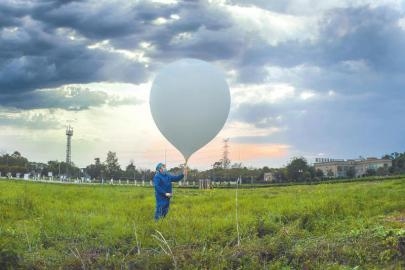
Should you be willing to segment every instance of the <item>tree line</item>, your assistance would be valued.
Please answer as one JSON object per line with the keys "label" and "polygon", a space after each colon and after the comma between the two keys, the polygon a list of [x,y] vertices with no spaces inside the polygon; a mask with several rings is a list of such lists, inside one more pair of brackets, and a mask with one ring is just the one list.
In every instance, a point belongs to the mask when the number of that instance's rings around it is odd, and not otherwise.
{"label": "tree line", "polygon": [[[10,154],[4,154],[0,155],[0,170],[1,176],[11,175],[15,177],[17,173],[25,174],[28,173],[32,176],[41,177],[46,177],[50,175],[54,177],[75,178],[87,178],[93,181],[107,181],[111,179],[134,180],[139,180],[148,181],[152,179],[154,174],[154,170],[141,168],[137,168],[132,160],[125,168],[121,168],[116,152],[108,151],[104,162],[99,158],[95,158],[93,163],[81,169],[77,167],[74,163],[69,164],[62,161],[49,161],[45,163],[31,162],[17,151]],[[264,175],[271,172],[273,177],[272,182],[298,182],[321,181],[330,177],[319,170],[315,170],[314,166],[310,165],[304,157],[295,157],[285,167],[279,168],[270,168],[266,166],[259,168],[247,167],[240,163],[235,163],[231,165],[230,161],[225,162],[221,161],[214,162],[211,169],[201,171],[188,168],[188,181],[195,181],[202,179],[210,179],[213,181],[235,181],[240,178],[243,183],[257,183],[264,182]],[[401,174],[405,173],[405,153],[393,152],[395,153],[385,155],[381,158],[392,160],[392,167],[388,168],[381,168],[375,171],[369,169],[366,174],[367,176],[376,175]],[[170,172],[177,173],[183,170],[183,164],[170,169]],[[348,178],[354,177],[354,172],[347,171]]]}

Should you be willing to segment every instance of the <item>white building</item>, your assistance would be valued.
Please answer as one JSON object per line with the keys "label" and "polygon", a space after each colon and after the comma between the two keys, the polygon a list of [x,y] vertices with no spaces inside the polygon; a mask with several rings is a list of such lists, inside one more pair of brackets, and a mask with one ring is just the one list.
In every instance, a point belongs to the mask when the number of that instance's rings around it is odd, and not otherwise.
{"label": "white building", "polygon": [[388,168],[392,166],[392,160],[387,159],[367,158],[368,159],[350,160],[322,160],[319,162],[314,163],[315,170],[320,170],[323,172],[324,176],[333,178],[342,177],[347,177],[352,173],[356,177],[360,177],[366,175],[368,170],[372,170],[376,171],[380,168],[384,168],[388,171]]}
{"label": "white building", "polygon": [[273,172],[267,172],[269,173],[264,173],[264,181],[267,182],[274,182],[275,178],[275,176]]}

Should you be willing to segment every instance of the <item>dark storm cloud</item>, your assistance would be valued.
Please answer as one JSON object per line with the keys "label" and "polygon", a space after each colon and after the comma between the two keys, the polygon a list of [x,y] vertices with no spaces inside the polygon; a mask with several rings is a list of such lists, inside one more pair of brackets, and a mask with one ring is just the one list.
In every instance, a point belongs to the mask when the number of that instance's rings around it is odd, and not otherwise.
{"label": "dark storm cloud", "polygon": [[[0,94],[15,94],[33,91],[35,89],[56,87],[67,83],[84,83],[97,81],[142,82],[148,77],[147,72],[143,65],[116,52],[97,49],[90,50],[88,46],[95,43],[81,36],[78,30],[71,28],[56,28],[48,22],[35,19],[35,14],[39,13],[39,9],[52,2],[25,7],[20,7],[17,13],[7,26],[0,27]],[[3,3],[0,7],[1,12],[6,12],[11,8]],[[59,7],[54,2],[52,6]],[[33,15],[29,13],[33,10]]]}
{"label": "dark storm cloud", "polygon": [[44,22],[50,28],[65,27],[77,30],[83,35],[94,40],[112,39],[118,37],[136,33],[141,33],[147,29],[150,22],[160,17],[169,17],[173,11],[173,7],[171,6],[143,1],[134,4],[129,1],[120,2],[118,1],[95,2],[75,1],[63,5],[53,2],[47,2],[36,7],[31,16],[36,20]]}
{"label": "dark storm cloud", "polygon": [[97,106],[105,104],[108,97],[106,93],[98,91],[99,92],[92,92],[87,89],[81,89],[71,88],[69,89],[65,89],[42,91],[36,91],[30,92],[17,96],[0,96],[0,100],[7,104],[9,106],[14,108],[26,110],[27,109],[54,108],[59,108],[69,110],[85,110],[92,106]]}
{"label": "dark storm cloud", "polygon": [[147,53],[148,56],[155,60],[151,67],[157,67],[156,63],[166,62],[181,58],[192,57],[209,61],[214,60],[229,59],[237,54],[242,45],[241,34],[239,30],[231,29],[234,23],[230,17],[228,12],[217,7],[209,4],[205,1],[182,1],[178,4],[171,7],[170,12],[166,16],[162,16],[170,22],[159,25],[149,23],[144,25],[144,31],[121,37],[112,40],[112,44],[120,48],[129,49],[137,48],[140,41],[147,42],[153,45],[153,50]]}
{"label": "dark storm cloud", "polygon": [[49,114],[41,113],[27,114],[29,113],[2,113],[0,110],[0,126],[5,127],[22,127],[35,130],[58,129],[62,127],[59,120],[56,119],[55,116]]}
{"label": "dark storm cloud", "polygon": [[150,54],[152,57],[160,59],[164,61],[169,61],[183,57],[196,58],[207,61],[230,60],[239,54],[239,51],[242,44],[242,40],[238,40],[238,36],[234,34],[232,30],[224,30],[220,36],[218,32],[212,31],[203,28],[192,34],[190,39],[184,41],[179,44],[173,44],[169,45],[163,44],[156,50]]}
{"label": "dark storm cloud", "polygon": [[146,75],[145,71],[142,65],[125,58],[117,53],[113,54],[108,54],[98,50],[88,50],[80,46],[65,47],[65,45],[58,45],[51,48],[42,54],[34,55],[26,55],[13,58],[3,62],[0,68],[0,88],[1,92],[6,94],[31,91],[40,88],[48,88],[71,83],[86,83],[96,81],[142,82]]}
{"label": "dark storm cloud", "polygon": [[88,108],[104,105],[118,106],[123,105],[133,105],[140,104],[140,101],[135,98],[112,96],[102,91],[92,91],[88,89],[79,87],[68,87],[63,89],[43,90],[39,90],[25,93],[18,95],[0,95],[0,103],[5,104],[10,108],[14,108],[20,110],[43,109],[49,108],[50,109],[61,109],[75,111],[87,110]]}
{"label": "dark storm cloud", "polygon": [[405,64],[404,53],[402,49],[405,45],[405,38],[404,31],[398,26],[398,21],[401,17],[401,13],[387,7],[373,8],[364,7],[366,8],[340,9],[328,14],[328,23],[326,23],[321,33],[324,37],[323,48],[323,62],[327,63],[335,63],[341,61],[355,59],[365,59],[375,71],[388,72],[396,72],[405,70]]}
{"label": "dark storm cloud", "polygon": [[[254,104],[248,103],[244,103],[238,106],[234,113],[233,112],[230,116],[231,121],[233,119],[241,121],[248,123],[253,123],[256,127],[260,127],[260,123],[267,119],[274,119],[280,114],[273,104],[262,102]],[[268,127],[275,126],[276,123],[269,123]]]}
{"label": "dark storm cloud", "polygon": [[[327,89],[340,87],[349,91],[358,86],[360,80],[364,83],[375,82],[373,72],[386,76],[381,78],[383,84],[387,83],[386,78],[405,71],[405,54],[403,49],[405,45],[405,31],[398,26],[398,21],[403,14],[388,7],[370,8],[368,5],[363,7],[331,10],[324,14],[320,23],[320,31],[316,42],[307,42],[291,41],[280,43],[275,46],[266,45],[262,42],[253,43],[252,48],[246,52],[241,60],[239,81],[244,81],[256,77],[259,83],[264,80],[263,67],[270,65],[289,68],[304,64],[310,66],[316,66],[323,70],[322,77],[315,73],[313,77],[307,77],[300,86],[318,89]],[[356,74],[348,66],[341,65],[346,61],[359,61],[363,61],[370,70],[364,70]],[[373,89],[381,87],[379,81]],[[400,81],[401,85],[405,81]]]}
{"label": "dark storm cloud", "polygon": [[[242,104],[233,112],[232,119],[253,124],[256,128],[277,127],[281,131],[265,136],[254,137],[248,136],[233,138],[237,142],[276,143],[288,143],[301,153],[325,153],[334,157],[355,158],[361,155],[372,155],[379,156],[391,151],[403,151],[397,148],[405,143],[403,136],[405,128],[397,124],[402,121],[405,110],[402,104],[405,99],[404,87],[405,55],[401,48],[405,48],[405,31],[398,26],[398,21],[404,14],[388,7],[371,8],[367,5],[363,7],[331,10],[324,14],[316,42],[298,42],[290,41],[271,46],[261,43],[254,43],[252,49],[246,52],[238,69],[240,82],[255,78],[252,82],[286,82],[299,89],[311,89],[324,96],[318,99],[299,102],[291,101],[274,104],[266,103]],[[265,68],[269,65],[276,67],[273,74]],[[332,90],[334,94],[328,97],[327,93]]]}
{"label": "dark storm cloud", "polygon": [[[287,82],[300,89],[307,88],[322,92],[334,90],[340,93],[350,94],[354,92],[381,91],[386,88],[399,89],[405,84],[403,76],[398,76],[404,69],[403,48],[405,44],[404,32],[396,23],[403,14],[388,7],[371,8],[367,6],[330,10],[323,14],[317,39],[313,41],[302,41],[289,40],[270,45],[258,33],[256,28],[247,34],[236,26],[237,18],[233,18],[227,10],[210,4],[206,1],[182,1],[169,5],[143,1],[135,3],[120,2],[56,1],[33,1],[26,5],[0,4],[1,21],[0,44],[0,93],[11,98],[2,98],[1,102],[14,106],[22,100],[17,93],[24,93],[28,96],[35,89],[52,88],[71,83],[85,83],[98,81],[145,82],[154,71],[166,62],[185,57],[193,57],[211,61],[219,61],[226,66],[237,71],[239,82],[255,84],[270,81]],[[101,48],[89,49],[88,46],[108,40],[112,49],[143,50],[145,57],[150,58],[149,68],[115,51]],[[245,121],[255,121],[247,116],[249,110],[258,112],[266,109],[258,105],[246,104],[236,116]],[[245,5],[253,4],[276,11],[284,12],[288,10],[287,4],[264,5],[266,1],[245,1]],[[265,68],[270,65],[287,69],[303,66],[292,73],[284,72],[275,80]],[[149,42],[153,49],[142,49],[140,42]],[[168,21],[160,25],[155,24],[159,17]],[[20,105],[27,108],[39,106],[33,97],[34,106]],[[94,105],[100,104],[94,98]],[[364,65],[356,70],[359,63]],[[307,67],[317,67],[315,71]],[[13,102],[11,95],[17,97]]]}
{"label": "dark storm cloud", "polygon": [[30,5],[25,5],[16,3],[12,3],[7,1],[2,1],[0,4],[0,27],[10,26],[14,25],[18,25],[19,23],[18,19],[27,14],[27,13],[30,9]]}
{"label": "dark storm cloud", "polygon": [[[401,134],[405,134],[405,128],[397,124],[402,122],[405,111],[403,104],[405,97],[403,89],[405,85],[405,52],[405,31],[398,26],[398,21],[404,14],[387,7],[374,8],[366,7],[332,10],[324,15],[318,39],[315,43],[291,42],[280,43],[273,47],[258,43],[253,44],[254,47],[245,54],[238,69],[240,81],[257,83],[280,82],[288,83],[299,89],[311,89],[324,96],[318,99],[299,102],[291,101],[274,104],[266,103],[242,104],[231,114],[231,119],[249,123],[258,128],[280,128],[280,131],[266,136],[253,137],[247,136],[233,139],[240,142],[273,143],[288,143],[302,153],[322,153],[344,158],[354,158],[360,155],[381,155],[390,151],[404,151],[399,146],[404,145],[405,141]],[[265,69],[268,64],[281,70],[270,71]],[[332,89],[335,94],[330,97],[326,96]]]}
{"label": "dark storm cloud", "polygon": [[[234,33],[220,34],[220,30],[228,27],[231,23],[224,12],[219,10],[203,1],[186,1],[175,4],[167,5],[145,1],[135,3],[117,2],[57,1],[33,1],[23,5],[15,5],[7,1],[0,4],[0,13],[4,15],[0,30],[0,93],[9,95],[29,92],[44,88],[54,88],[65,84],[103,81],[140,83],[146,81],[151,73],[160,63],[181,57],[194,57],[209,60],[215,60],[233,57],[237,46],[231,43]],[[148,67],[116,51],[120,49],[141,49],[139,45],[141,41],[153,43],[154,50],[144,54],[152,60]],[[177,33],[192,33],[199,32],[190,42],[179,45],[169,43]],[[93,45],[108,40],[110,48],[105,49]],[[155,20],[159,18],[170,20],[168,24],[157,25]]]}
{"label": "dark storm cloud", "polygon": [[233,4],[244,6],[257,6],[257,7],[269,10],[280,12],[285,12],[287,7],[289,3],[289,1],[285,0],[280,1],[256,0],[230,0],[229,2]]}

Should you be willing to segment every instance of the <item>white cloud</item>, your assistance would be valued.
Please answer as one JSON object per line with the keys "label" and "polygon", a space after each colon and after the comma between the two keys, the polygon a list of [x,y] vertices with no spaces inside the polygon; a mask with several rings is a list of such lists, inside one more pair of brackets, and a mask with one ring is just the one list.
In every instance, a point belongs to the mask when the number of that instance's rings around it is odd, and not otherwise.
{"label": "white cloud", "polygon": [[[371,0],[330,0],[326,1],[312,0],[281,0],[282,4],[280,5],[283,7],[282,11],[290,14],[307,15],[318,14],[332,9],[356,7],[369,5],[372,8],[383,6],[388,6],[395,9],[399,10],[403,10],[403,0],[377,0],[379,1]],[[273,6],[271,2],[267,0],[257,1],[258,2],[262,2],[261,6],[270,8]]]}
{"label": "white cloud", "polygon": [[55,32],[58,37],[62,39],[65,39],[66,37],[70,40],[79,42],[80,41],[85,41],[87,40],[85,37],[75,30],[71,28],[62,27],[58,27]]}
{"label": "white cloud", "polygon": [[[274,46],[281,42],[289,40],[308,41],[306,40],[312,41],[316,39],[318,31],[318,19],[315,17],[293,16],[293,15],[282,14],[266,10],[253,6],[245,7],[233,5],[235,6],[226,6],[226,8],[233,17],[238,29],[240,29],[246,33],[258,33],[261,39],[265,40],[269,44]],[[247,37],[247,42],[249,42],[249,37]]]}
{"label": "white cloud", "polygon": [[151,82],[144,83],[140,84],[120,83],[114,83],[101,82],[97,83],[92,83],[81,85],[93,91],[100,91],[105,92],[110,95],[117,95],[123,98],[133,97],[135,99],[143,103],[148,102],[149,98],[149,93],[151,86]]}
{"label": "white cloud", "polygon": [[0,124],[2,127],[2,132],[4,136],[3,128],[8,127],[9,131],[13,129],[19,129],[26,130],[28,133],[33,130],[37,130],[56,129],[61,127],[61,123],[57,120],[59,119],[54,115],[49,113],[49,110],[45,109],[41,109],[25,111],[10,111],[3,108],[0,112]]}
{"label": "white cloud", "polygon": [[179,20],[181,18],[180,15],[176,14],[172,14],[171,13],[170,18],[174,20]]}
{"label": "white cloud", "polygon": [[169,22],[168,21],[166,18],[160,17],[152,21],[152,24],[157,25],[163,25]]}
{"label": "white cloud", "polygon": [[146,56],[147,51],[149,51],[153,49],[153,48],[150,44],[145,42],[141,44],[142,50],[136,49],[131,50],[119,49],[114,48],[111,44],[109,40],[102,40],[104,41],[97,42],[87,46],[88,49],[93,50],[99,50],[111,53],[114,53],[119,54],[127,58],[136,62],[143,63],[144,65],[148,65],[151,61],[149,57]]}
{"label": "white cloud", "polygon": [[336,92],[332,90],[329,90],[328,92],[328,96],[332,97],[336,95]]}
{"label": "white cloud", "polygon": [[296,66],[287,68],[278,66],[274,66],[270,65],[264,68],[267,74],[266,77],[266,81],[270,82],[299,82],[310,76],[317,76],[321,75],[323,71],[320,67],[312,65],[305,64],[301,64]]}
{"label": "white cloud", "polygon": [[154,3],[165,4],[169,5],[174,4],[176,4],[180,1],[176,0],[150,0],[150,2]]}
{"label": "white cloud", "polygon": [[177,34],[172,37],[170,43],[171,45],[182,44],[182,43],[190,41],[196,35],[195,33],[187,32],[182,32]]}
{"label": "white cloud", "polygon": [[236,108],[237,107],[242,104],[260,104],[264,103],[273,104],[279,104],[288,102],[305,101],[311,100],[315,98],[329,97],[334,96],[329,93],[325,94],[309,89],[298,90],[293,86],[286,83],[274,83],[276,84],[266,83],[268,84],[254,85],[241,85],[232,87],[232,106]]}
{"label": "white cloud", "polygon": [[359,59],[361,60],[352,60],[342,61],[341,64],[343,67],[344,68],[351,72],[366,72],[370,71],[370,68],[366,61],[363,59]]}
{"label": "white cloud", "polygon": [[169,18],[161,17],[159,17],[152,21],[152,25],[153,24],[158,26],[167,24],[172,23],[175,21],[179,20],[181,17],[177,14],[171,14]]}
{"label": "white cloud", "polygon": [[303,91],[302,93],[301,91],[300,98],[303,100],[307,100],[312,98],[315,97],[315,93],[311,91]]}
{"label": "white cloud", "polygon": [[225,138],[230,137],[241,137],[248,136],[253,137],[264,136],[268,136],[275,133],[283,131],[283,128],[277,127],[265,128],[261,128],[257,127],[253,124],[248,123],[244,122],[235,121],[228,123],[220,133],[218,136],[221,137]]}
{"label": "white cloud", "polygon": [[277,103],[282,102],[295,96],[295,89],[293,86],[286,84],[264,84],[262,85],[243,85],[232,88],[232,102],[234,106],[244,103],[256,104],[265,102],[266,103]]}
{"label": "white cloud", "polygon": [[405,31],[405,17],[402,18],[398,20],[398,25],[401,29]]}

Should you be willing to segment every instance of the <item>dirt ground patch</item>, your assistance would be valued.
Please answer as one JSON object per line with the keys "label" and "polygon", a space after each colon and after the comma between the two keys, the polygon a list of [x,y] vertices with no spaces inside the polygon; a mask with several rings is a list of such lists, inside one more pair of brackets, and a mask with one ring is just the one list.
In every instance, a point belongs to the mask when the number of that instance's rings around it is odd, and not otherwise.
{"label": "dirt ground patch", "polygon": [[405,210],[402,211],[398,214],[392,215],[387,217],[386,220],[390,222],[392,222],[399,223],[403,225],[404,228],[405,226]]}

